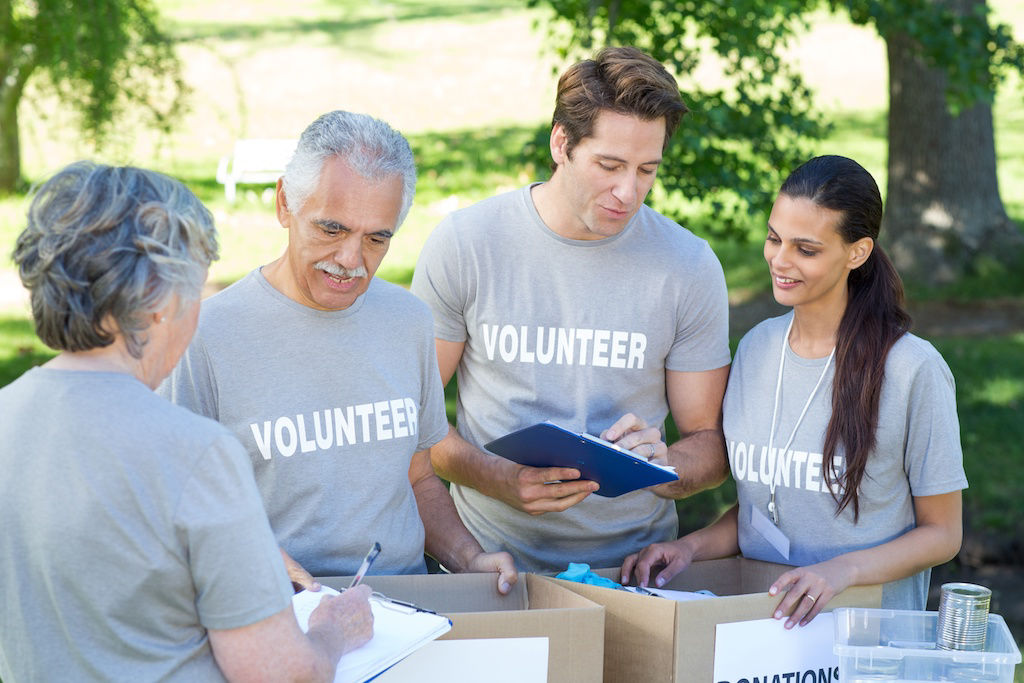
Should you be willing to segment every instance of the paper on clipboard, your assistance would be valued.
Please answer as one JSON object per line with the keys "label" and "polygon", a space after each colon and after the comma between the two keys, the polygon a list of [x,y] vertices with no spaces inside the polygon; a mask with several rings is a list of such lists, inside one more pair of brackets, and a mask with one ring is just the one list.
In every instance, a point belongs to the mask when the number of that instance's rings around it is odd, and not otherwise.
{"label": "paper on clipboard", "polygon": [[[434,640],[451,629],[451,621],[446,617],[420,611],[392,603],[375,596],[369,600],[374,619],[374,635],[367,644],[345,655],[339,660],[334,683],[361,683],[373,678],[427,643]],[[310,616],[324,595],[339,595],[339,591],[324,585],[319,592],[302,591],[293,596],[293,609],[302,632],[308,631]]]}

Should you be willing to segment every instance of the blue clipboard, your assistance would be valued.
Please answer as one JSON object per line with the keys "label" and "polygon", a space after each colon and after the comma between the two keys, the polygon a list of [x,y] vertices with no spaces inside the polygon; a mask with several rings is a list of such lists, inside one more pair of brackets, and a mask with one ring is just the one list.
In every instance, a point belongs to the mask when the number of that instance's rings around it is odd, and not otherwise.
{"label": "blue clipboard", "polygon": [[524,465],[538,467],[569,467],[579,469],[582,479],[596,481],[601,487],[594,493],[606,497],[615,497],[639,489],[678,480],[677,475],[593,435],[576,433],[548,422],[542,422],[516,431],[485,444],[485,448],[495,454]]}

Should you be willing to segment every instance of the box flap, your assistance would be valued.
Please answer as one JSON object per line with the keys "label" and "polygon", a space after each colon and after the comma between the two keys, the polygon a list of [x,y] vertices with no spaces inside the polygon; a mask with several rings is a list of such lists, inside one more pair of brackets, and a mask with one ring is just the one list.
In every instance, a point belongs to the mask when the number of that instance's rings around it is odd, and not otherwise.
{"label": "box flap", "polygon": [[781,574],[792,569],[792,566],[755,560],[740,557],[736,559],[739,568],[740,586],[741,590],[736,594],[762,592],[767,590]]}
{"label": "box flap", "polygon": [[739,557],[732,557],[695,562],[667,583],[663,588],[686,591],[709,590],[717,596],[731,596],[766,591],[778,576],[792,567],[784,565],[760,561]]}
{"label": "box flap", "polygon": [[[604,649],[604,676],[610,681],[670,680],[673,664],[675,612],[675,603],[661,598],[654,598],[591,585],[544,577],[543,578],[604,606],[605,610]],[[608,578],[618,579],[617,569],[596,571]],[[635,678],[638,671],[646,672],[647,677]]]}
{"label": "box flap", "polygon": [[[375,575],[365,577],[363,581],[376,591],[395,599],[412,602],[424,608],[441,613],[456,613],[476,611],[490,611],[527,610],[529,600],[526,582],[519,580],[505,596],[497,592],[495,575],[488,573],[466,573],[462,574],[390,575]],[[318,581],[339,590],[349,585],[352,577],[317,577]]]}

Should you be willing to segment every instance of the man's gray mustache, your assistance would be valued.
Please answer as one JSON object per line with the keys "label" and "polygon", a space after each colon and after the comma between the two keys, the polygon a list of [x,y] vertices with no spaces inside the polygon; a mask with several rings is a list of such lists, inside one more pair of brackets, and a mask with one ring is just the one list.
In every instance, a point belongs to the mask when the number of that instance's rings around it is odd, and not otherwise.
{"label": "man's gray mustache", "polygon": [[365,277],[367,272],[364,266],[360,266],[354,269],[348,269],[327,261],[316,262],[314,267],[337,277],[344,278],[350,278]]}

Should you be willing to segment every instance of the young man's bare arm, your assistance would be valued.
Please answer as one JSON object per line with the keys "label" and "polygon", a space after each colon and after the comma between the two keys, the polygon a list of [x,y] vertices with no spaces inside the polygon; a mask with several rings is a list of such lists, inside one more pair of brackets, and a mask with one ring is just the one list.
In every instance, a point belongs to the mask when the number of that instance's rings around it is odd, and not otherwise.
{"label": "young man's bare arm", "polygon": [[730,473],[722,427],[722,404],[729,374],[729,365],[717,369],[699,372],[666,371],[666,386],[670,410],[681,437],[668,447],[667,463],[675,467],[680,481],[659,486],[652,490],[659,495],[677,500],[721,484]]}
{"label": "young man's bare arm", "polygon": [[[595,482],[579,481],[580,471],[570,468],[537,468],[520,465],[506,459],[485,453],[462,438],[454,427],[450,427],[448,435],[431,449],[431,461],[436,472],[449,481],[474,488],[485,495],[500,500],[516,508],[532,514],[564,510],[581,501],[599,487]],[[436,339],[438,362],[443,384],[447,384],[454,374],[464,352],[464,343]],[[548,484],[554,481],[562,482],[557,484]]]}

